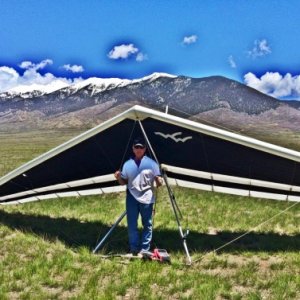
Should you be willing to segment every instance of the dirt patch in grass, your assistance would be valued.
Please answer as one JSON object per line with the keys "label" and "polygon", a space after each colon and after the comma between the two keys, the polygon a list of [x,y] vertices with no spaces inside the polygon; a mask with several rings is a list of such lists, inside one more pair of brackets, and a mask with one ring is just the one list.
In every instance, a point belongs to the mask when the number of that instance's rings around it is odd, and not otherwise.
{"label": "dirt patch in grass", "polygon": [[272,266],[276,266],[272,268],[275,269],[277,265],[278,270],[282,264],[283,260],[282,258],[274,256],[270,256],[269,258],[262,259],[261,257],[257,256],[246,257],[238,255],[223,255],[219,256],[209,256],[205,257],[199,262],[194,264],[193,268],[200,268],[203,273],[215,276],[221,276],[225,278],[229,277],[234,276],[235,271],[237,271],[242,267],[244,267],[250,264],[254,264],[257,265],[257,273],[265,274],[271,271]]}
{"label": "dirt patch in grass", "polygon": [[234,287],[233,285],[232,292],[235,293],[236,293],[242,296],[244,296],[254,291],[254,289],[250,287],[247,287],[239,285],[235,285]]}
{"label": "dirt patch in grass", "polygon": [[139,295],[139,289],[137,288],[132,288],[132,287],[127,289],[125,295],[123,296],[117,296],[116,299],[119,300],[127,300],[138,299]]}

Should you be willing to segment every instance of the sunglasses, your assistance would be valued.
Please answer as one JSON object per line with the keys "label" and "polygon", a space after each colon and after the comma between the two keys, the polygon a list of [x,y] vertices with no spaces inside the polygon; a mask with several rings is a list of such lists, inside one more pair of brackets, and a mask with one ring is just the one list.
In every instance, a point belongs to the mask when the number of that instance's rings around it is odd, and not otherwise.
{"label": "sunglasses", "polygon": [[145,146],[141,146],[137,145],[138,146],[134,146],[134,149],[145,149]]}

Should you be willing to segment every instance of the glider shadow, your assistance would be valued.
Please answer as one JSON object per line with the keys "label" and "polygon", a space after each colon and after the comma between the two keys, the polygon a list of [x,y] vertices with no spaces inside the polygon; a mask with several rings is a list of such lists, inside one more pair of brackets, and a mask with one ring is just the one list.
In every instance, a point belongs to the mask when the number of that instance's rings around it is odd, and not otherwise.
{"label": "glider shadow", "polygon": [[[83,222],[74,218],[69,219],[61,217],[57,218],[53,218],[48,216],[17,213],[10,213],[0,210],[0,223],[14,229],[21,230],[22,232],[31,233],[43,237],[44,240],[53,241],[59,240],[69,247],[75,249],[81,247],[86,247],[93,250],[102,237],[107,233],[111,225],[91,221]],[[292,236],[273,233],[251,233],[236,241],[223,249],[222,252],[246,251],[268,251],[272,252],[283,251],[300,251],[300,234]],[[190,231],[187,241],[191,253],[211,251],[219,247],[243,234],[245,232],[229,232],[225,231],[212,235],[201,233],[194,231]],[[183,251],[181,239],[177,230],[155,228],[153,236],[154,245],[160,248],[164,248],[171,252],[174,251]],[[127,229],[125,225],[119,225],[113,232],[104,246],[102,253],[123,253],[127,251]]]}

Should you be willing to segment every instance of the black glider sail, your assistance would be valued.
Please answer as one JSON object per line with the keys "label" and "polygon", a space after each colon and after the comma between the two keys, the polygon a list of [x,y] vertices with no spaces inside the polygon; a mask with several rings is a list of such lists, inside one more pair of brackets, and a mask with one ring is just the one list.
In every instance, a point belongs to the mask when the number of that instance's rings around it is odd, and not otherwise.
{"label": "black glider sail", "polygon": [[139,106],[135,106],[119,115],[57,147],[11,172],[0,179],[0,204],[21,203],[52,198],[98,194],[124,190],[124,186],[119,186],[114,179],[113,173],[120,168],[123,162],[130,157],[132,141],[134,137],[143,135],[142,126],[161,166],[166,172],[172,184],[187,187],[246,196],[291,201],[300,201],[300,153],[298,152],[188,120]]}

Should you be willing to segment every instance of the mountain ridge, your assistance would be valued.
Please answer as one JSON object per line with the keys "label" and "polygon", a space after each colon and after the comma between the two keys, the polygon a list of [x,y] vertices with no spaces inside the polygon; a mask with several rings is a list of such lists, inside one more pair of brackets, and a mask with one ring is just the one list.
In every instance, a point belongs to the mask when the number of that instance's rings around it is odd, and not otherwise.
{"label": "mountain ridge", "polygon": [[193,78],[185,76],[178,76],[162,73],[155,73],[140,79],[127,80],[119,79],[107,79],[91,78],[46,94],[36,94],[31,97],[23,98],[19,95],[12,97],[0,97],[0,124],[2,129],[23,128],[60,128],[65,127],[90,128],[126,109],[133,105],[138,104],[163,111],[167,105],[170,113],[179,116],[234,130],[250,133],[264,130],[269,133],[282,131],[298,132],[300,127],[300,102],[294,101],[282,101],[271,97],[236,81],[220,76],[215,76],[200,78]]}
{"label": "mountain ridge", "polygon": [[61,90],[62,91],[69,89],[73,90],[77,90],[86,87],[84,86],[92,85],[99,88],[101,90],[103,90],[111,85],[112,87],[123,86],[133,83],[145,80],[154,80],[162,76],[167,77],[175,77],[177,76],[166,73],[155,72],[139,79],[132,79],[110,78],[106,78],[90,77],[86,79],[79,79],[75,82],[67,84],[68,83],[62,84],[61,81],[56,81],[52,83],[44,85],[40,84],[22,85],[9,89],[0,93],[0,98],[10,98],[15,97],[28,98],[32,98],[57,91]]}

